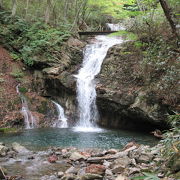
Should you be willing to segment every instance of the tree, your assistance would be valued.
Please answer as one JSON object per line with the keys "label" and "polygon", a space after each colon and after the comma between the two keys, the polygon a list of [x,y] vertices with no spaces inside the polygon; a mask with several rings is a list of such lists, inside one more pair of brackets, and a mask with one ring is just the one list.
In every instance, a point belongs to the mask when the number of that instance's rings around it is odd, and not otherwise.
{"label": "tree", "polygon": [[179,38],[176,27],[175,22],[173,20],[172,16],[173,12],[172,14],[171,10],[168,5],[166,1],[167,0],[159,0],[160,3],[166,17],[166,18],[168,21],[171,27],[172,31],[172,32],[177,39],[179,39]]}
{"label": "tree", "polygon": [[47,0],[47,5],[45,13],[45,23],[48,24],[50,19],[50,14],[51,4],[51,0]]}
{"label": "tree", "polygon": [[3,0],[0,0],[0,8],[4,7],[3,6]]}
{"label": "tree", "polygon": [[16,15],[17,5],[17,0],[12,0],[12,11],[11,15],[14,16]]}
{"label": "tree", "polygon": [[29,6],[29,0],[26,0],[25,15],[25,19],[27,19],[28,12]]}

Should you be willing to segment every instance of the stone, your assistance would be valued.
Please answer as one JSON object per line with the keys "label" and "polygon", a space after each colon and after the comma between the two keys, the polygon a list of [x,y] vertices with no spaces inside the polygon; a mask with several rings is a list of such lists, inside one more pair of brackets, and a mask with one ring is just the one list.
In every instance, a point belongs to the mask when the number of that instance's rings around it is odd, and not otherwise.
{"label": "stone", "polygon": [[77,175],[80,176],[82,176],[86,174],[85,169],[86,168],[80,168]]}
{"label": "stone", "polygon": [[43,69],[43,72],[49,75],[59,75],[60,71],[60,67],[49,67],[51,68],[47,68]]}
{"label": "stone", "polygon": [[128,178],[124,176],[120,175],[114,180],[128,180]]}
{"label": "stone", "polygon": [[115,149],[109,149],[109,150],[104,153],[107,154],[115,154],[119,152]]}
{"label": "stone", "polygon": [[35,157],[33,156],[28,156],[27,159],[30,160],[35,159]]}
{"label": "stone", "polygon": [[122,148],[125,150],[130,148],[134,146],[136,146],[137,149],[140,145],[133,141],[131,142],[130,142],[124,146],[126,147]]}
{"label": "stone", "polygon": [[132,174],[139,173],[140,172],[140,168],[133,167],[135,168],[130,168],[128,169],[129,171],[130,176]]}
{"label": "stone", "polygon": [[64,172],[61,171],[57,173],[57,177],[60,178],[64,176]]}
{"label": "stone", "polygon": [[105,174],[108,176],[112,176],[113,174],[111,170],[110,169],[106,169]]}
{"label": "stone", "polygon": [[104,175],[105,174],[105,170],[106,170],[105,166],[98,164],[93,164],[89,165],[87,168],[86,166],[86,171],[85,169],[86,173],[95,174]]}
{"label": "stone", "polygon": [[8,151],[9,151],[9,148],[3,145],[0,145],[0,156],[6,156]]}
{"label": "stone", "polygon": [[129,147],[129,148],[124,151],[126,152],[132,151],[138,148],[135,146],[131,146],[133,147]]}
{"label": "stone", "polygon": [[103,178],[103,176],[96,174],[87,173],[81,177],[80,180],[102,180]]}
{"label": "stone", "polygon": [[114,174],[121,173],[125,170],[125,167],[121,165],[115,165],[112,170],[112,171]]}
{"label": "stone", "polygon": [[59,158],[55,155],[51,155],[53,156],[48,157],[48,162],[52,163],[56,163],[56,162],[58,159]]}
{"label": "stone", "polygon": [[115,168],[113,167],[116,166],[116,165],[124,167],[124,168],[131,164],[131,160],[128,156],[124,156],[124,157],[119,158],[115,160],[111,166],[111,168]]}
{"label": "stone", "polygon": [[113,160],[117,158],[119,156],[117,155],[118,153],[115,155],[108,155],[101,157],[91,157],[87,159],[87,162],[90,163],[103,163],[104,160]]}
{"label": "stone", "polygon": [[1,142],[0,143],[1,146],[5,146],[5,143]]}
{"label": "stone", "polygon": [[17,152],[17,153],[26,154],[30,152],[29,150],[28,150],[23,146],[15,142],[11,144],[13,145],[12,146],[13,150]]}
{"label": "stone", "polygon": [[107,168],[109,168],[112,163],[108,161],[104,160],[104,161],[103,165]]}
{"label": "stone", "polygon": [[88,159],[86,157],[78,152],[73,152],[70,157],[69,159],[73,161],[83,160]]}
{"label": "stone", "polygon": [[72,166],[64,172],[67,174],[77,174],[78,173],[78,169]]}
{"label": "stone", "polygon": [[71,174],[66,174],[68,175],[64,175],[64,176],[59,179],[61,180],[75,180],[76,178],[76,176]]}
{"label": "stone", "polygon": [[153,155],[149,153],[145,154],[142,154],[139,156],[140,157],[135,160],[139,163],[148,163],[152,161],[153,157]]}

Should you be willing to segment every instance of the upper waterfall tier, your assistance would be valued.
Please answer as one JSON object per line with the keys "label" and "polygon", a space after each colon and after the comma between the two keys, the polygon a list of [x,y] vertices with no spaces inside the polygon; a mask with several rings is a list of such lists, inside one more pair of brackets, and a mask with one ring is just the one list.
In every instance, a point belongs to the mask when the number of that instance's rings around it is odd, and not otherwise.
{"label": "upper waterfall tier", "polygon": [[101,36],[96,36],[92,43],[88,44],[85,48],[84,53],[84,57],[82,67],[79,71],[79,73],[75,76],[77,79],[77,95],[79,114],[79,121],[77,124],[76,128],[80,130],[90,131],[95,130],[97,119],[98,121],[98,111],[96,105],[96,83],[94,80],[96,75],[99,74],[100,70],[101,70],[101,66],[109,48],[116,44],[120,44],[124,41],[119,37]]}

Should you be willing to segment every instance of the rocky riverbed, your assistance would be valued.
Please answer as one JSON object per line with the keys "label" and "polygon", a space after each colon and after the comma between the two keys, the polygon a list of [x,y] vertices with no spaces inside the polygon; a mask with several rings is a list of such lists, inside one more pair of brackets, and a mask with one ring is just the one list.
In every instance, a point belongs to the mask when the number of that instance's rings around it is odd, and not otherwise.
{"label": "rocky riverbed", "polygon": [[172,178],[166,178],[164,174],[165,170],[164,161],[160,156],[161,146],[159,145],[152,147],[138,144],[134,142],[129,142],[122,150],[116,149],[103,150],[99,149],[78,149],[73,147],[63,148],[59,147],[53,148],[43,151],[34,152],[27,149],[23,146],[15,142],[10,147],[0,142],[0,162],[1,166],[0,173],[0,179],[6,178],[8,180],[77,180],[129,180],[135,177],[140,176],[144,176],[143,172],[156,172],[157,178],[165,180],[175,180]]}

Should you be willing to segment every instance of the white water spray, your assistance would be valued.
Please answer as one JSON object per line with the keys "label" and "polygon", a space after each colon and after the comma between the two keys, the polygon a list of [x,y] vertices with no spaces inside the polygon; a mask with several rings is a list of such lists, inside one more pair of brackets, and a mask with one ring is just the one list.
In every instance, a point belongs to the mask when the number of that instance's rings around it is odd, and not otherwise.
{"label": "white water spray", "polygon": [[66,116],[65,115],[63,107],[59,104],[53,101],[52,101],[55,105],[58,112],[58,120],[54,122],[56,123],[53,124],[53,127],[63,128],[67,128],[68,127],[67,120]]}
{"label": "white water spray", "polygon": [[25,129],[30,129],[35,128],[37,124],[36,121],[35,117],[34,117],[28,107],[28,104],[26,99],[25,96],[20,93],[19,89],[19,85],[17,85],[16,88],[16,90],[19,95],[21,99],[22,105],[21,113],[23,114],[24,118],[25,125]]}
{"label": "white water spray", "polygon": [[125,30],[125,28],[119,23],[120,24],[116,24],[106,23],[107,27],[112,31],[116,31]]}
{"label": "white water spray", "polygon": [[80,116],[79,121],[76,126],[75,129],[77,131],[98,131],[101,129],[97,127],[96,123],[98,120],[98,112],[96,104],[96,87],[95,76],[100,72],[101,68],[101,66],[109,48],[116,44],[120,44],[123,40],[119,37],[101,36],[97,36],[92,44],[88,44],[85,48],[84,53],[84,57],[82,67],[79,71],[79,73],[75,76],[77,79],[77,93],[78,107]]}

